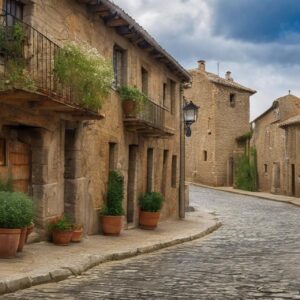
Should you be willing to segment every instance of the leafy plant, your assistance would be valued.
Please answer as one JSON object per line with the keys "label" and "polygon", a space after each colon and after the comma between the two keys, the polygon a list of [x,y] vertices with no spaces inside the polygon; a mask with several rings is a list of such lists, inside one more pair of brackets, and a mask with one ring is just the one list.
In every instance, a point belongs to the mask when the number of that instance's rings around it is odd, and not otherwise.
{"label": "leafy plant", "polygon": [[111,171],[109,175],[108,189],[107,196],[107,202],[105,206],[103,208],[100,213],[103,215],[107,215],[116,216],[124,215],[124,210],[122,205],[124,196],[124,179],[122,175],[115,171]]}
{"label": "leafy plant", "polygon": [[27,61],[26,60],[23,53],[24,43],[26,39],[26,35],[22,25],[20,23],[16,23],[12,26],[4,26],[0,27],[0,53],[4,56],[5,62],[5,71],[1,77],[0,86],[0,90],[5,90],[15,88],[24,88],[30,90],[35,90],[36,86],[34,81],[30,75],[26,70]]}
{"label": "leafy plant", "polygon": [[94,110],[98,110],[109,93],[114,77],[113,72],[112,63],[102,57],[96,49],[91,47],[86,44],[80,45],[74,42],[65,44],[65,46],[59,49],[55,55],[54,62],[54,73],[62,84],[69,86],[78,102],[85,107]]}
{"label": "leafy plant", "polygon": [[147,98],[140,90],[135,87],[125,86],[121,86],[118,90],[118,91],[120,95],[121,101],[125,101],[130,100],[134,101],[137,105],[136,110],[138,110],[138,111],[142,109],[147,99]]}
{"label": "leafy plant", "polygon": [[33,218],[33,203],[31,198],[26,195],[22,193],[10,192],[5,192],[1,191],[0,194],[0,228],[23,228],[27,226],[31,225]]}
{"label": "leafy plant", "polygon": [[73,229],[73,225],[69,218],[66,216],[64,216],[58,220],[57,221],[50,224],[49,225],[48,227],[49,231],[72,231]]}
{"label": "leafy plant", "polygon": [[156,212],[160,211],[163,205],[164,199],[164,198],[161,193],[155,192],[151,192],[143,195],[139,198],[139,205],[141,210],[143,211],[152,212]]}
{"label": "leafy plant", "polygon": [[1,179],[0,177],[0,193],[1,191],[8,192],[12,192],[14,191],[13,186],[13,179],[11,174],[5,179]]}
{"label": "leafy plant", "polygon": [[244,154],[238,158],[235,171],[235,187],[239,189],[250,191],[256,191],[257,189],[257,165],[256,161],[257,157],[256,149],[252,148],[249,154]]}

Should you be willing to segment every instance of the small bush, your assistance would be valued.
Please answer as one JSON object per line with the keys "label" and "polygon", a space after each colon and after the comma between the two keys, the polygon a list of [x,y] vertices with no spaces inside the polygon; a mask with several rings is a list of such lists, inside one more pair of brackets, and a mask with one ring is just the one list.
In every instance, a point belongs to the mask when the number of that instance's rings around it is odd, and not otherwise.
{"label": "small bush", "polygon": [[122,204],[123,204],[124,192],[124,179],[122,175],[115,171],[111,171],[109,175],[108,189],[107,196],[107,202],[105,207],[101,210],[101,214],[103,215],[107,215],[116,216],[124,215],[124,210]]}
{"label": "small bush", "polygon": [[62,218],[53,223],[49,224],[48,229],[50,231],[72,231],[73,229],[73,225],[69,218],[65,216],[62,217]]}
{"label": "small bush", "polygon": [[139,205],[141,210],[143,211],[152,212],[156,212],[160,211],[163,205],[164,200],[163,195],[157,192],[151,192],[145,194],[139,198]]}
{"label": "small bush", "polygon": [[58,50],[55,56],[54,63],[54,73],[58,78],[61,83],[71,88],[73,93],[79,104],[80,104],[87,108],[94,110],[98,110],[101,106],[107,95],[108,95],[114,79],[113,72],[112,63],[101,56],[95,48],[91,48],[87,43],[82,45],[72,42],[67,44]]}
{"label": "small bush", "polygon": [[0,192],[0,228],[23,228],[27,226],[31,225],[33,218],[33,203],[31,198],[26,195],[22,193]]}
{"label": "small bush", "polygon": [[255,149],[251,149],[249,154],[244,154],[240,157],[238,158],[235,173],[235,186],[236,188],[248,191],[257,191],[257,177],[256,156],[256,151]]}

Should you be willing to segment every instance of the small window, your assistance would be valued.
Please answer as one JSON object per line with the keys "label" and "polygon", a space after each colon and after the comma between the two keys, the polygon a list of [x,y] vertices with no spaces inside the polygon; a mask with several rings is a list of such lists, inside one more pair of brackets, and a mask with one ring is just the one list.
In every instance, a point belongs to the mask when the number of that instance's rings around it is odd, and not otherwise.
{"label": "small window", "polygon": [[207,161],[207,151],[203,151],[203,160],[206,161]]}
{"label": "small window", "polygon": [[146,95],[148,96],[149,84],[149,75],[148,71],[144,68],[142,67],[141,71],[142,83],[142,92]]}
{"label": "small window", "polygon": [[176,188],[177,182],[177,156],[173,155],[172,158],[172,169],[171,180],[171,184],[173,188]]}
{"label": "small window", "polygon": [[23,19],[23,15],[24,5],[21,1],[15,0],[7,0],[5,1],[4,2],[4,7],[6,11],[8,14],[6,18],[7,26],[12,26],[15,24],[16,20],[15,18],[21,20]]}
{"label": "small window", "polygon": [[124,50],[117,46],[114,46],[113,57],[114,78],[114,87],[117,88],[121,86],[126,84],[126,55],[125,50]]}
{"label": "small window", "polygon": [[268,165],[266,164],[264,164],[264,172],[267,173],[268,173]]}
{"label": "small window", "polygon": [[116,143],[109,143],[109,171],[112,171],[116,169]]}
{"label": "small window", "polygon": [[234,94],[230,94],[230,105],[231,107],[235,107],[236,97],[236,95]]}
{"label": "small window", "polygon": [[167,83],[163,83],[163,106],[166,107],[167,105]]}
{"label": "small window", "polygon": [[6,141],[4,139],[0,139],[0,166],[6,166]]}
{"label": "small window", "polygon": [[171,113],[173,114],[175,113],[176,97],[176,82],[175,82],[171,80],[170,83],[170,90],[171,106]]}

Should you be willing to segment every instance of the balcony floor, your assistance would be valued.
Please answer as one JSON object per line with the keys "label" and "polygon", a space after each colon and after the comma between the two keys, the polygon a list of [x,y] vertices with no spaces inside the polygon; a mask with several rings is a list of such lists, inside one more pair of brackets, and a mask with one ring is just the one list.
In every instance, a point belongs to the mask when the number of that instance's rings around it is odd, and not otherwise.
{"label": "balcony floor", "polygon": [[51,112],[60,114],[65,115],[75,120],[95,120],[104,118],[100,114],[94,111],[84,108],[79,105],[71,103],[64,102],[62,98],[57,96],[53,94],[49,95],[39,91],[30,91],[22,89],[10,89],[12,90],[0,91],[0,103],[4,103],[10,105],[30,109],[42,114]]}
{"label": "balcony floor", "polygon": [[126,118],[126,117],[122,120],[124,121],[124,125],[128,131],[133,132],[135,132],[144,136],[153,137],[167,137],[172,136],[176,133],[172,129],[164,127],[160,127],[154,126],[154,125],[143,120],[141,120],[137,118]]}

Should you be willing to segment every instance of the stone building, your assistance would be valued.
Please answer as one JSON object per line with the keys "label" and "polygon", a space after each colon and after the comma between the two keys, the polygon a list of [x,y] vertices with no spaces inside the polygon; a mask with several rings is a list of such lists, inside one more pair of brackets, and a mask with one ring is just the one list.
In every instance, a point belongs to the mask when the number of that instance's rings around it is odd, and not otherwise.
{"label": "stone building", "polygon": [[255,93],[255,91],[239,84],[233,80],[230,72],[227,72],[224,78],[212,73],[206,71],[205,62],[201,60],[197,69],[191,70],[190,73],[192,77],[192,87],[185,91],[186,98],[193,101],[196,105],[200,106],[198,119],[197,123],[192,126],[192,139],[186,139],[186,176],[188,181],[205,184],[213,186],[231,186],[233,183],[233,161],[236,154],[244,151],[243,139],[238,140],[250,131],[249,120],[249,97]]}
{"label": "stone building", "polygon": [[[91,0],[36,0],[28,1],[6,0],[1,2],[7,13],[2,16],[2,24],[9,27],[14,21],[14,17],[22,19],[28,36],[24,49],[30,61],[29,72],[37,82],[38,90],[34,92],[23,89],[0,91],[0,173],[2,178],[12,173],[15,189],[31,194],[35,200],[36,214],[35,222],[39,228],[44,228],[49,221],[65,212],[72,215],[78,223],[82,223],[88,234],[98,233],[98,209],[102,207],[105,200],[109,170],[117,170],[124,175],[126,189],[124,202],[126,226],[131,227],[137,225],[138,209],[137,203],[139,195],[147,191],[161,191],[166,199],[162,213],[162,218],[177,217],[179,208],[180,123],[181,119],[182,85],[191,79],[189,73],[154,40],[149,34],[121,9],[110,1],[104,0],[100,2]],[[54,49],[63,45],[67,41],[87,42],[105,57],[112,60],[114,65],[116,84],[135,86],[142,90],[148,97],[143,112],[135,118],[124,119],[118,92],[113,88],[100,111],[91,111],[77,104],[71,93],[57,88],[53,82],[52,74]],[[2,61],[2,69],[5,68],[5,61]]]}
{"label": "stone building", "polygon": [[299,197],[299,190],[300,186],[299,179],[299,149],[299,127],[298,123],[300,112],[300,99],[292,95],[287,95],[274,101],[272,106],[266,111],[252,122],[254,130],[252,142],[257,150],[257,152],[258,187],[260,191],[271,192],[276,194],[293,195]]}

